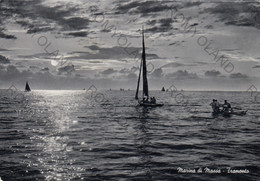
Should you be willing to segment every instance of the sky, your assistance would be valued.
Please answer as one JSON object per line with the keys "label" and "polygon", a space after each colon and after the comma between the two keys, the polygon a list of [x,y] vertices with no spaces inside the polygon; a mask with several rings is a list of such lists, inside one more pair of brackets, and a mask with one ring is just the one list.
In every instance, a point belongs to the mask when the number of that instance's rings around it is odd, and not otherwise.
{"label": "sky", "polygon": [[0,88],[7,88],[13,85],[23,90],[26,81],[28,81],[32,89],[80,89],[87,88],[93,85],[100,89],[117,89],[121,88],[135,90],[141,58],[142,41],[141,34],[142,25],[144,27],[148,74],[149,88],[154,89],[169,88],[173,85],[180,90],[224,90],[247,91],[253,84],[259,91],[260,65],[260,5],[259,1],[223,1],[219,0],[203,1],[195,1],[153,0],[147,1],[127,0],[98,0],[94,1],[86,0],[26,0],[22,1],[8,0],[0,0]]}

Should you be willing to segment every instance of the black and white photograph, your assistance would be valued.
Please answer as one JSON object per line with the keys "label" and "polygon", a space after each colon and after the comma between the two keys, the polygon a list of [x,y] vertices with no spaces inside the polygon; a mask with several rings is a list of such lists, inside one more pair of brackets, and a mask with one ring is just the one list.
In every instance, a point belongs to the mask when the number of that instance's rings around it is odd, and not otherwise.
{"label": "black and white photograph", "polygon": [[260,0],[91,0],[0,0],[0,181],[174,181],[258,181],[260,177],[260,17]]}

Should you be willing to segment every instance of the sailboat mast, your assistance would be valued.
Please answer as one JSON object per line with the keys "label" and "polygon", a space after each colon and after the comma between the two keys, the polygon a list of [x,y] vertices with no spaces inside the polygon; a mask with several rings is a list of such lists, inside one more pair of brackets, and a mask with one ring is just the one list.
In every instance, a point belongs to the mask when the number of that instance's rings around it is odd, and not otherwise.
{"label": "sailboat mast", "polygon": [[141,60],[139,71],[138,81],[137,86],[136,92],[135,99],[138,99],[139,87],[141,74],[142,66],[142,62]]}
{"label": "sailboat mast", "polygon": [[144,30],[142,27],[142,38],[143,50],[142,54],[143,70],[143,98],[144,96],[149,97],[148,85],[147,74],[146,59],[145,49],[144,34]]}

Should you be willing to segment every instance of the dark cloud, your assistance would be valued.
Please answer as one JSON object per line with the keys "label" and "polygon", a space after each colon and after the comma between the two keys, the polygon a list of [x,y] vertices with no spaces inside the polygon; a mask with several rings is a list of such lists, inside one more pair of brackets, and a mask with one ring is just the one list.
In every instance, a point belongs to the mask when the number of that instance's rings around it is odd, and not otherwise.
{"label": "dark cloud", "polygon": [[77,32],[73,32],[67,33],[67,35],[77,37],[86,37],[87,36],[87,32],[81,31]]}
{"label": "dark cloud", "polygon": [[0,32],[0,38],[9,39],[18,39],[13,35],[9,35],[2,32]]}
{"label": "dark cloud", "polygon": [[47,67],[44,68],[40,70],[44,72],[46,71],[49,71],[49,68]]}
{"label": "dark cloud", "polygon": [[[36,33],[57,30],[66,31],[87,29],[89,22],[88,18],[84,18],[75,16],[75,12],[76,12],[81,8],[77,6],[72,6],[72,4],[66,4],[52,7],[48,7],[42,4],[42,0],[37,1],[33,1],[29,0],[30,1],[15,1],[5,2],[6,9],[0,8],[0,15],[5,15],[5,19],[10,18],[14,19],[16,22],[27,29],[27,33]],[[0,32],[0,37],[5,38],[13,38],[11,39],[17,38],[12,35],[6,35]],[[77,34],[74,35],[77,36]]]}
{"label": "dark cloud", "polygon": [[93,45],[86,47],[92,50],[99,50],[100,48],[100,47],[96,45]]}
{"label": "dark cloud", "polygon": [[210,77],[216,77],[222,74],[218,71],[216,70],[209,70],[211,71],[207,71],[205,72],[205,76]]}
{"label": "dark cloud", "polygon": [[238,73],[232,73],[232,75],[231,73],[229,77],[233,79],[243,79],[248,78],[248,76],[244,74]]}
{"label": "dark cloud", "polygon": [[10,63],[10,60],[4,56],[0,55],[0,64],[6,64]]}
{"label": "dark cloud", "polygon": [[66,30],[79,30],[87,28],[88,23],[89,25],[89,20],[85,18],[77,17],[73,17],[71,18],[66,19],[62,19],[59,21],[59,25],[60,23],[65,29]]}
{"label": "dark cloud", "polygon": [[156,1],[146,1],[142,2],[134,1],[133,2],[127,3],[126,4],[120,3],[116,8],[116,14],[126,14],[124,13],[136,14],[140,13],[142,16],[146,16],[152,14],[156,13],[154,12],[159,12],[171,9],[172,7],[165,5],[165,3],[161,1],[160,2]]}
{"label": "dark cloud", "polygon": [[37,69],[38,71],[39,67],[37,66],[32,65],[28,67],[31,69]]}
{"label": "dark cloud", "polygon": [[110,69],[107,69],[101,72],[100,73],[104,75],[109,75],[114,73],[117,72],[117,71],[112,68],[108,68]]}
{"label": "dark cloud", "polygon": [[258,7],[258,3],[250,2],[252,3],[244,2],[232,2],[228,1],[230,2],[221,2],[217,4],[214,8],[209,8],[205,10],[205,12],[209,12],[213,14],[217,14],[219,18],[219,21],[223,22],[227,25],[246,26],[252,26],[259,28],[260,18],[260,11]]}
{"label": "dark cloud", "polygon": [[184,5],[184,7],[188,7],[199,6],[203,3],[202,2],[196,1],[192,2],[186,2]]}
{"label": "dark cloud", "polygon": [[0,51],[10,51],[6,49],[1,49],[0,47]]}
{"label": "dark cloud", "polygon": [[148,25],[152,25],[151,26],[155,25],[157,21],[155,20],[149,20],[145,23]]}
{"label": "dark cloud", "polygon": [[60,67],[58,70],[58,75],[69,75],[73,72],[75,71],[74,65],[70,64],[67,65],[63,67]]}
{"label": "dark cloud", "polygon": [[150,25],[154,27],[148,28],[147,27],[146,32],[153,32],[151,33],[160,32],[165,32],[170,30],[173,29],[172,24],[172,23],[176,21],[171,18],[162,18],[164,19],[156,20],[149,21],[145,24]]}
{"label": "dark cloud", "polygon": [[186,70],[179,70],[176,72],[167,74],[166,77],[166,78],[170,78],[183,79],[197,79],[198,77],[196,73],[190,73]]}
{"label": "dark cloud", "polygon": [[43,32],[47,32],[48,31],[55,30],[53,28],[49,27],[33,27],[28,30],[27,31],[28,34],[38,33]]}
{"label": "dark cloud", "polygon": [[260,65],[254,65],[256,66],[252,67],[253,68],[260,68]]}

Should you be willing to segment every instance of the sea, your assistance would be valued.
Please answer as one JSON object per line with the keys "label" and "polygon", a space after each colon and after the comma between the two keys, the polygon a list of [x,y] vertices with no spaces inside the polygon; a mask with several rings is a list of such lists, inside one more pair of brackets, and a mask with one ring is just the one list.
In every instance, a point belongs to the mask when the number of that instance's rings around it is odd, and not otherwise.
{"label": "sea", "polygon": [[[30,181],[37,180],[51,181],[98,180],[181,180],[224,181],[235,180],[239,181],[260,180],[260,103],[251,92],[183,91],[150,91],[150,95],[156,97],[158,103],[164,103],[162,107],[149,108],[139,107],[134,97],[136,91],[102,90],[35,90],[27,92],[10,89],[0,91],[0,181],[26,180]],[[222,104],[226,98],[236,110],[248,110],[245,116],[233,115],[228,117],[212,115],[210,104],[215,98]]]}

